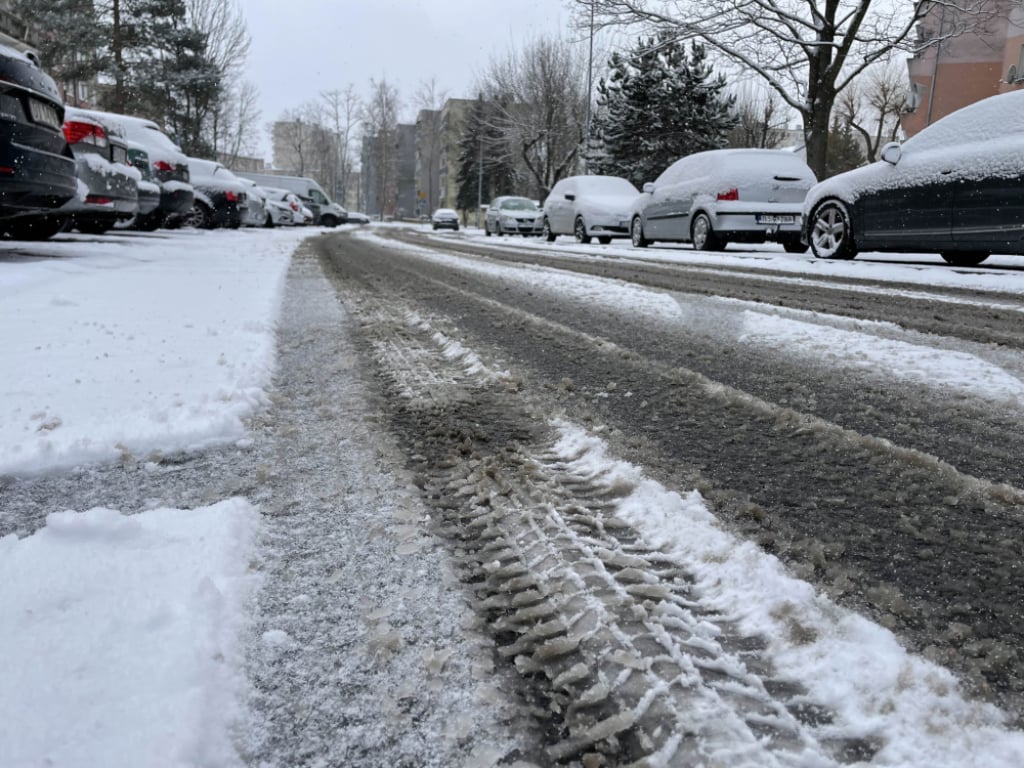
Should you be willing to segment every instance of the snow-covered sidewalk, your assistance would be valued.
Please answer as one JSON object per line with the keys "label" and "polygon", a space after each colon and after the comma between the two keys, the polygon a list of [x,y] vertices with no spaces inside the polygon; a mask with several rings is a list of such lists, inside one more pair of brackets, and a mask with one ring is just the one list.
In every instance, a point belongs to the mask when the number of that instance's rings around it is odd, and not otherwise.
{"label": "snow-covered sidewalk", "polygon": [[[235,497],[192,509],[49,509],[45,528],[21,539],[12,533],[0,539],[0,681],[0,765],[10,768],[44,766],[230,765],[238,761],[229,730],[243,706],[242,638],[255,579],[249,567],[260,523],[250,501]],[[45,257],[25,256],[26,246],[0,245],[0,337],[4,338],[0,374],[0,500],[18,491],[17,474],[70,469],[84,462],[149,461],[169,453],[246,439],[244,420],[265,400],[274,360],[274,327],[292,251],[305,232],[179,232],[94,239],[67,237],[31,248]]]}

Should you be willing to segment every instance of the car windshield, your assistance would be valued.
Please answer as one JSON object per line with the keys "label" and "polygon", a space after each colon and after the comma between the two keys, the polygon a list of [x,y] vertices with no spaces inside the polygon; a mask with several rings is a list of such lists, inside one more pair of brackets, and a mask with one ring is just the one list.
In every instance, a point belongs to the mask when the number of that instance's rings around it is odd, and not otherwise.
{"label": "car windshield", "polygon": [[517,210],[537,210],[537,206],[533,201],[526,198],[514,198],[503,201],[500,205],[500,209]]}

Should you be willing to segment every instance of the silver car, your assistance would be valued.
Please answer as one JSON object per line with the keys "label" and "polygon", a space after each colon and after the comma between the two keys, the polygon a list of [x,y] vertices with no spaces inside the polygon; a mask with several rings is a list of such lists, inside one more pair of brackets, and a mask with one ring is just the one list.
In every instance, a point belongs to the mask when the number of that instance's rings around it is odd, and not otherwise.
{"label": "silver car", "polygon": [[129,165],[127,143],[98,120],[71,107],[66,107],[63,128],[64,134],[75,160],[75,167],[80,192],[60,209],[60,213],[67,215],[69,226],[87,234],[101,234],[112,228],[116,223],[130,219],[136,215],[138,208],[138,184],[141,178],[139,171]]}
{"label": "silver car", "polygon": [[543,236],[551,243],[560,234],[573,235],[578,242],[586,244],[595,236],[601,244],[610,244],[612,237],[629,237],[630,212],[632,204],[640,193],[628,180],[617,176],[584,175],[565,178],[557,182],[544,202]]}
{"label": "silver car", "polygon": [[528,198],[516,196],[500,196],[491,201],[487,209],[485,219],[485,234],[489,236],[493,234],[501,235],[506,234],[539,235],[541,231],[543,214],[536,202]]}
{"label": "silver car", "polygon": [[663,172],[655,182],[646,184],[633,206],[630,229],[633,246],[643,247],[654,241],[690,242],[697,250],[720,251],[730,242],[761,243],[771,240],[781,243],[787,252],[802,253],[807,248],[800,240],[803,200],[817,179],[805,162],[789,151],[760,149],[725,149],[697,153],[680,159]]}

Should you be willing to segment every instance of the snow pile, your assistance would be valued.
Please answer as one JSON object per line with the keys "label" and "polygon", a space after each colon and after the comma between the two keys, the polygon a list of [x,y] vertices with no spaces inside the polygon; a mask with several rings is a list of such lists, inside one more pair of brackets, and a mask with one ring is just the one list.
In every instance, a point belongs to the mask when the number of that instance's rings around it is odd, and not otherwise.
{"label": "snow pile", "polygon": [[4,340],[0,370],[0,473],[15,473],[115,459],[121,455],[184,450],[243,436],[243,419],[262,403],[274,363],[274,326],[289,258],[302,233],[256,231],[178,232],[173,235],[137,236],[103,242],[66,238],[32,248],[55,258],[43,260],[6,259],[18,244],[3,244],[0,276],[0,335]]}
{"label": "snow pile", "polygon": [[20,541],[13,534],[0,539],[0,614],[5,617],[0,642],[0,764],[7,766],[69,766],[234,765],[238,762],[228,736],[230,723],[237,717],[241,685],[238,636],[246,620],[247,598],[255,582],[247,567],[258,517],[246,501],[236,498],[196,510],[156,509],[128,517],[106,508],[50,514],[44,529]]}

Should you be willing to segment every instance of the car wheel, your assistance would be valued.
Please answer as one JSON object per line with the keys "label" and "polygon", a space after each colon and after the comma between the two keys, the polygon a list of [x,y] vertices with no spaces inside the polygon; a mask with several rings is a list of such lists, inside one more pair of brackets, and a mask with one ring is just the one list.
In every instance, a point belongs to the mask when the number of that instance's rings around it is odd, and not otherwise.
{"label": "car wheel", "polygon": [[609,236],[598,236],[598,242],[603,245],[607,245],[611,243],[612,238]]}
{"label": "car wheel", "polygon": [[585,224],[582,217],[577,217],[574,224],[574,237],[577,242],[583,244],[589,244],[591,241],[591,236],[587,235]]}
{"label": "car wheel", "polygon": [[807,246],[802,243],[799,239],[790,239],[782,241],[785,252],[795,254],[802,254],[807,252]]}
{"label": "car wheel", "polygon": [[67,224],[67,219],[60,217],[42,217],[38,218],[17,220],[4,225],[4,229],[12,239],[31,241],[38,241],[47,240],[63,230]]}
{"label": "car wheel", "polygon": [[501,224],[500,221],[496,223],[495,228],[495,234],[498,236],[503,236],[504,232]]}
{"label": "car wheel", "polygon": [[819,205],[811,214],[809,224],[809,237],[811,250],[816,258],[829,259],[853,259],[857,252],[853,240],[851,223],[845,206],[837,200],[829,200]]}
{"label": "car wheel", "polygon": [[195,201],[190,211],[186,216],[184,223],[188,226],[199,229],[213,229],[214,225],[212,212],[205,204],[200,201]]}
{"label": "car wheel", "polygon": [[150,232],[154,231],[160,227],[163,222],[164,216],[160,213],[156,211],[141,217],[136,217],[132,225],[132,228],[139,231]]}
{"label": "car wheel", "polygon": [[275,226],[273,216],[267,211],[264,223],[264,228],[272,228]]}
{"label": "car wheel", "polygon": [[457,232],[458,230],[459,232],[460,228],[457,224],[456,226],[454,226],[453,230]]}
{"label": "car wheel", "polygon": [[549,220],[545,217],[542,222],[542,229],[541,236],[548,242],[555,242],[557,235],[551,231]]}
{"label": "car wheel", "polygon": [[489,237],[492,234],[489,225],[489,224],[485,219],[485,235]]}
{"label": "car wheel", "polygon": [[962,252],[950,251],[941,253],[942,258],[949,264],[955,266],[964,267],[977,266],[986,260],[990,254],[986,252]]}
{"label": "car wheel", "polygon": [[715,233],[708,215],[702,212],[697,214],[694,219],[691,228],[691,240],[695,250],[720,251],[725,248],[726,243],[721,239]]}
{"label": "car wheel", "polygon": [[333,228],[339,225],[339,221],[336,216],[330,215],[321,216],[320,225],[325,226],[329,228]]}
{"label": "car wheel", "polygon": [[631,242],[634,247],[643,248],[648,246],[651,241],[646,238],[643,232],[642,218],[638,215],[632,219],[630,230],[631,234]]}

